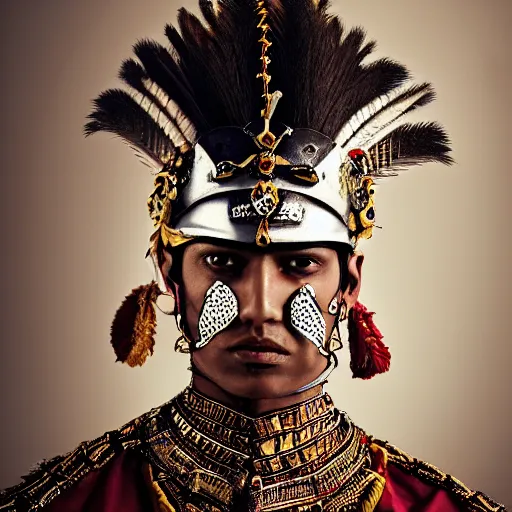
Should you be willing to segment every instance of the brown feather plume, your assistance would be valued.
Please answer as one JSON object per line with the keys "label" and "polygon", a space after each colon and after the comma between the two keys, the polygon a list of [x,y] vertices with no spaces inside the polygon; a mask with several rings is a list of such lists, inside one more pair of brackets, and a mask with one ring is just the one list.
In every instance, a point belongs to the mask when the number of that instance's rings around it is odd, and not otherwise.
{"label": "brown feather plume", "polygon": [[155,340],[154,336],[156,332],[156,319],[155,302],[161,292],[154,280],[150,284],[141,286],[132,290],[131,294],[127,296],[116,313],[111,328],[111,342],[118,360],[127,364],[131,367],[142,366],[149,355],[153,354]]}
{"label": "brown feather plume", "polygon": [[[262,53],[260,23],[262,6],[266,10],[265,23],[269,24],[268,38],[271,43],[267,54],[271,62],[268,73],[272,77],[271,91],[281,91],[283,96],[272,118],[293,128],[309,128],[336,139],[352,118],[378,99],[397,94],[409,82],[410,74],[405,66],[387,58],[369,60],[375,47],[361,28],[345,28],[339,18],[329,13],[329,0],[224,0],[198,0],[205,23],[184,8],[178,12],[178,28],[167,24],[165,31],[170,48],[152,40],[142,39],[133,47],[137,60],[129,59],[123,63],[120,76],[130,90],[109,89],[97,98],[85,129],[87,135],[100,131],[114,132],[136,150],[158,173],[186,139],[190,148],[201,135],[219,127],[232,126],[242,127],[260,117],[262,107],[261,60]],[[386,133],[401,148],[398,165],[404,166],[432,160],[450,164],[449,142],[443,129],[431,123],[424,126],[412,126]],[[434,98],[430,85],[423,84],[426,93],[400,114],[426,104]],[[359,128],[369,128],[382,113],[379,109],[368,116]],[[385,110],[392,115],[398,95]],[[408,88],[406,95],[419,90],[413,86]]]}

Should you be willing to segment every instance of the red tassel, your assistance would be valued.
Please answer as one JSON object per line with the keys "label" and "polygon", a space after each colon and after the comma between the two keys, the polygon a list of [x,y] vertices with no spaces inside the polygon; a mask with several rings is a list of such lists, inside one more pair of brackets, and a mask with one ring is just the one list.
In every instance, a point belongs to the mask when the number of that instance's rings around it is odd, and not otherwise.
{"label": "red tassel", "polygon": [[389,370],[391,356],[388,347],[385,346],[382,341],[383,336],[373,321],[374,312],[369,312],[365,306],[358,302],[356,303],[350,312],[348,328],[349,328],[349,342],[351,357],[350,367],[353,373],[353,378],[369,379],[377,374],[385,372]]}

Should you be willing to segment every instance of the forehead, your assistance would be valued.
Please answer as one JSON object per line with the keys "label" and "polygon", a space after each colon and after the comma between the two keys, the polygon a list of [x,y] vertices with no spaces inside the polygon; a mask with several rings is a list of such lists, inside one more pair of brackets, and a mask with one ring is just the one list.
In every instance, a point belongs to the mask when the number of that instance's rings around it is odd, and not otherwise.
{"label": "forehead", "polygon": [[185,254],[198,255],[216,251],[223,252],[235,252],[247,258],[257,258],[266,255],[273,255],[277,256],[295,253],[313,254],[311,253],[327,256],[336,256],[342,250],[341,243],[339,247],[323,243],[294,243],[272,244],[266,247],[260,247],[255,244],[251,244],[237,243],[219,240],[203,240],[192,243],[185,247]]}

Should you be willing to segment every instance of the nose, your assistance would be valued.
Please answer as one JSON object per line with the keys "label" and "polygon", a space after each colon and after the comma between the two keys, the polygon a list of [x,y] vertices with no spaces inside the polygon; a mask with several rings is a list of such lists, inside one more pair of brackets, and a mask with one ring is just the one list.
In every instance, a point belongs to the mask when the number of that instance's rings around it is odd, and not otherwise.
{"label": "nose", "polygon": [[286,298],[286,284],[282,282],[279,265],[272,259],[271,255],[264,255],[255,259],[244,270],[244,275],[237,290],[239,305],[239,315],[242,323],[257,328],[268,322],[281,322],[283,318],[283,309]]}

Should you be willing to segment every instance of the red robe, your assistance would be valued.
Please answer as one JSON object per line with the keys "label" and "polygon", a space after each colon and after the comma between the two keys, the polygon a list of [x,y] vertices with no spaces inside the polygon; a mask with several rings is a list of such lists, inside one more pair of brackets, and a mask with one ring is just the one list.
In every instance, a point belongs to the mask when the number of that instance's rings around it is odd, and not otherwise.
{"label": "red robe", "polygon": [[[46,508],[47,512],[141,512],[160,511],[155,507],[150,488],[143,474],[141,457],[126,451],[109,463],[105,468],[91,473],[75,486],[57,498]],[[416,477],[408,474],[391,464],[382,470],[386,480],[386,487],[374,512],[451,512],[475,510],[456,501],[448,492],[435,486],[426,484]]]}

